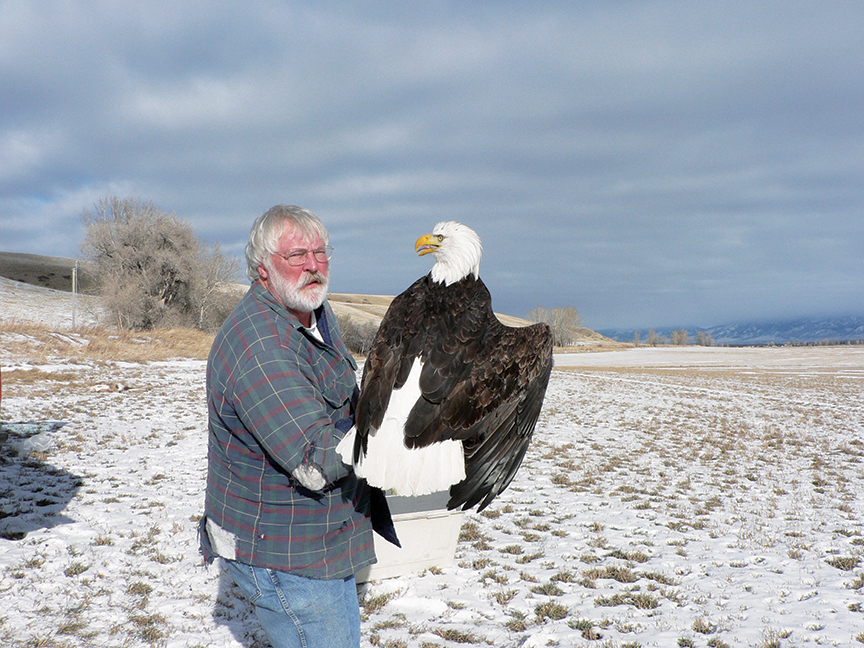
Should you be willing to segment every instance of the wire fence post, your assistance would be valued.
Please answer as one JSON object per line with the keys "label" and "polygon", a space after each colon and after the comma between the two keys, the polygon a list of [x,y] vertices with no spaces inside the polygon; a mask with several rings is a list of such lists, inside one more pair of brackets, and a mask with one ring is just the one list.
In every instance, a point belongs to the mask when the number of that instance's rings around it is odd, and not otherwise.
{"label": "wire fence post", "polygon": [[72,291],[73,295],[72,314],[72,328],[76,329],[77,302],[78,286],[78,262],[76,259],[75,264],[72,270]]}

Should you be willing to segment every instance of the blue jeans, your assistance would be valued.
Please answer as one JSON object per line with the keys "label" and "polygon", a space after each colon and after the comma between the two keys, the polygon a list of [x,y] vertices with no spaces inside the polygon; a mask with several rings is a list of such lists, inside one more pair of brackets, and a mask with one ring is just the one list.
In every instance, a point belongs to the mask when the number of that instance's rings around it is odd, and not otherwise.
{"label": "blue jeans", "polygon": [[231,560],[222,560],[241,591],[254,606],[260,623],[267,633],[274,648],[360,648],[360,615],[354,575],[344,579],[326,580],[310,579],[283,571],[249,565]]}

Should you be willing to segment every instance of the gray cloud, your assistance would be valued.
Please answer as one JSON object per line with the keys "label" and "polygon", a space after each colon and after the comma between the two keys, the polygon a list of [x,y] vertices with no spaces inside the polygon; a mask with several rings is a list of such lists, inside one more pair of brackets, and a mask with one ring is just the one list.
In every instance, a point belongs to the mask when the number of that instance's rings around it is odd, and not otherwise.
{"label": "gray cloud", "polygon": [[330,226],[335,247],[334,290],[396,294],[429,267],[413,255],[412,242],[439,220],[457,219],[475,228],[484,240],[483,274],[499,310],[520,316],[536,305],[575,305],[593,326],[710,325],[747,318],[861,311],[864,303],[864,172],[862,115],[864,111],[864,6],[856,2],[793,2],[447,3],[351,5],[333,2],[152,2],[3,2],[0,14],[0,249],[74,256],[83,235],[80,213],[106,194],[142,197],[192,223],[200,237],[240,256],[252,219],[278,201],[301,204],[319,213]]}

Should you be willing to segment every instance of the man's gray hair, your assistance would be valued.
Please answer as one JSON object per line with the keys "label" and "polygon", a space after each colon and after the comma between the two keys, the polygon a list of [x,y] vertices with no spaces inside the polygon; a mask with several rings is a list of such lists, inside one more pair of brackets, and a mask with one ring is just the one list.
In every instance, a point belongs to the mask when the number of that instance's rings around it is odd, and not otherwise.
{"label": "man's gray hair", "polygon": [[245,254],[247,266],[247,275],[251,282],[255,282],[260,278],[258,267],[269,261],[269,257],[278,250],[278,240],[282,235],[287,224],[291,224],[306,238],[313,239],[319,236],[325,244],[329,243],[329,235],[327,229],[319,218],[309,210],[293,205],[276,205],[257,218],[251,229],[249,239],[245,249]]}

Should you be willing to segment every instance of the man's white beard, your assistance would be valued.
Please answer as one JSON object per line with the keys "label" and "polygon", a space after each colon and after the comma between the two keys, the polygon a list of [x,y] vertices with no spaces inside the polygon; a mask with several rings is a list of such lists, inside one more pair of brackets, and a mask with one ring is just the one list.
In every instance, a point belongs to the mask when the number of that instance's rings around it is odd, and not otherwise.
{"label": "man's white beard", "polygon": [[[321,306],[326,298],[329,285],[329,269],[325,272],[303,273],[296,284],[292,284],[274,269],[268,268],[269,273],[268,282],[270,287],[283,306],[289,310],[300,312],[311,312]],[[314,280],[319,282],[317,287],[304,290],[302,289]]]}

